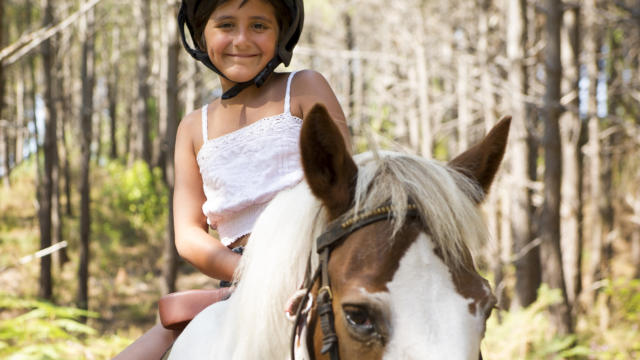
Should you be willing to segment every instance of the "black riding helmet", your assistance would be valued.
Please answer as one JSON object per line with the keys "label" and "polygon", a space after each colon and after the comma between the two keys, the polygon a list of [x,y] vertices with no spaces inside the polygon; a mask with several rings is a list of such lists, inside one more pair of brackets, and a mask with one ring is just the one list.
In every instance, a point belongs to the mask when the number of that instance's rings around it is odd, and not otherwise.
{"label": "black riding helmet", "polygon": [[[302,31],[304,16],[303,0],[281,0],[290,13],[291,24],[285,31],[280,31],[275,55],[267,64],[264,69],[257,74],[252,80],[236,84],[222,95],[222,99],[229,99],[235,96],[241,91],[247,87],[255,84],[259,88],[280,63],[284,63],[286,67],[290,64],[293,50],[299,39]],[[197,8],[202,3],[208,0],[182,0],[181,8],[178,14],[178,24],[183,44],[187,52],[193,57],[224,78],[229,79],[220,70],[216,68],[209,58],[207,52],[200,49],[191,47],[186,41],[185,24],[194,44],[200,43],[195,37],[194,28],[194,20]]]}

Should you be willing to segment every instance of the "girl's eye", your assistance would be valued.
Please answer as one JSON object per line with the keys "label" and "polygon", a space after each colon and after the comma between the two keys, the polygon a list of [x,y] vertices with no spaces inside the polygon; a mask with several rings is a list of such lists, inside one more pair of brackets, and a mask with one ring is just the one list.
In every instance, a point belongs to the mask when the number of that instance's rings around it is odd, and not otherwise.
{"label": "girl's eye", "polygon": [[266,30],[268,28],[266,24],[260,23],[256,23],[252,25],[255,30],[262,31]]}
{"label": "girl's eye", "polygon": [[220,23],[216,25],[217,28],[224,29],[229,29],[233,27],[233,23],[227,22],[223,23]]}

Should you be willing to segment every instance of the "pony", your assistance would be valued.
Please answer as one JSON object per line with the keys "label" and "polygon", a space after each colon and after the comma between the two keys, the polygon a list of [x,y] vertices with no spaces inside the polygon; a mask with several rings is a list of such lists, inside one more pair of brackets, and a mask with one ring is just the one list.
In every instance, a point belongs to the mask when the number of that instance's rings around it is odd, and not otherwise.
{"label": "pony", "polygon": [[[496,303],[488,282],[478,274],[472,253],[489,237],[479,206],[486,196],[504,155],[511,118],[504,117],[479,143],[447,163],[395,152],[377,151],[352,156],[323,105],[316,105],[304,119],[300,139],[301,157],[306,181],[278,194],[267,207],[256,223],[235,276],[237,288],[228,300],[209,306],[194,318],[174,343],[168,359],[422,359],[478,359],[486,321]],[[326,239],[328,235],[333,239],[329,247],[319,239]]]}

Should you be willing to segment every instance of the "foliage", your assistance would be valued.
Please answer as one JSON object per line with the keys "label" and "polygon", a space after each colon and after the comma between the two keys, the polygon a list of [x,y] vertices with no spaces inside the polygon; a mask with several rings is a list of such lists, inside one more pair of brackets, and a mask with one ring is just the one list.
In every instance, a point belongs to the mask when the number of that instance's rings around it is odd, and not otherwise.
{"label": "foliage", "polygon": [[80,337],[86,335],[94,335],[96,331],[80,322],[81,317],[95,316],[94,313],[67,307],[59,307],[42,301],[19,299],[6,294],[0,294],[0,308],[4,311],[17,312],[22,314],[11,318],[0,321],[0,357],[7,359],[59,359],[75,357],[70,351],[73,347],[69,343],[81,343]]}
{"label": "foliage", "polygon": [[[514,309],[508,312],[502,311],[498,314],[494,314],[487,322],[487,330],[483,345],[483,355],[488,359],[559,359],[574,356],[586,356],[591,351],[586,346],[576,345],[576,335],[564,336],[556,335],[546,311],[551,306],[560,302],[562,298],[560,290],[556,289],[550,289],[545,284],[538,290],[538,299],[525,309]],[[501,322],[497,318],[501,316]]]}
{"label": "foliage", "polygon": [[[112,275],[114,270],[123,267],[132,262],[142,265],[160,258],[159,253],[166,228],[168,212],[168,191],[163,181],[160,169],[150,170],[144,161],[135,162],[132,166],[127,167],[116,161],[110,161],[101,171],[100,184],[94,185],[93,204],[92,236],[100,246],[102,250],[101,256],[96,258],[100,268],[105,270]],[[137,266],[138,271],[147,266]]]}
{"label": "foliage", "polygon": [[157,219],[166,214],[166,209],[168,205],[167,196],[167,192],[162,183],[162,175],[159,168],[150,170],[144,161],[136,161],[131,168],[126,168],[118,162],[114,162],[109,163],[106,169],[110,180],[105,183],[103,189],[102,198],[109,199],[110,203],[116,209],[123,212],[129,217],[136,226],[140,226],[145,223],[151,223],[157,221]]}
{"label": "foliage", "polygon": [[486,336],[483,342],[483,356],[492,359],[554,359],[577,358],[610,360],[619,359],[636,359],[640,357],[640,280],[619,279],[606,281],[595,305],[590,311],[586,311],[577,325],[576,334],[561,336],[556,333],[547,313],[548,307],[561,302],[561,293],[558,289],[551,290],[545,284],[539,289],[537,301],[525,309],[514,309],[495,314],[488,320]]}
{"label": "foliage", "polygon": [[598,359],[608,360],[619,359],[640,359],[640,279],[628,279],[620,278],[614,280],[608,279],[604,281],[604,286],[597,299],[595,306],[588,312],[578,331],[595,351]]}
{"label": "foliage", "polygon": [[0,293],[0,307],[3,317],[7,314],[19,314],[0,321],[0,358],[10,360],[51,359],[105,359],[112,358],[115,354],[113,349],[121,349],[131,341],[118,335],[101,336],[95,329],[81,322],[83,317],[96,318],[96,313],[70,307],[57,306],[50,303],[31,299],[18,298],[4,293]]}
{"label": "foliage", "polygon": [[106,176],[100,186],[100,193],[95,197],[108,206],[98,209],[103,212],[99,217],[105,217],[104,222],[97,222],[102,227],[98,230],[110,239],[115,241],[124,240],[126,244],[137,243],[147,227],[152,226],[151,233],[163,231],[168,209],[168,192],[162,180],[162,175],[160,169],[150,170],[144,161],[135,162],[132,167],[126,167],[114,160],[106,165]]}

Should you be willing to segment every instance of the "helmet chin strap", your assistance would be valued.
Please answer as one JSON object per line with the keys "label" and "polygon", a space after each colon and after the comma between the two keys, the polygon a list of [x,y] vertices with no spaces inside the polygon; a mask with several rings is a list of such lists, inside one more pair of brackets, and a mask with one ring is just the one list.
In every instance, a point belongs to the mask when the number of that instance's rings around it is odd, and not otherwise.
{"label": "helmet chin strap", "polygon": [[219,74],[223,76],[215,67],[211,62],[206,52],[198,50],[193,48],[187,43],[184,31],[184,26],[186,25],[190,33],[193,34],[193,30],[191,26],[187,21],[184,9],[182,6],[178,14],[178,24],[181,36],[181,40],[186,51],[195,59],[201,62],[210,69]]}
{"label": "helmet chin strap", "polygon": [[[230,99],[238,95],[241,91],[250,86],[254,85],[257,87],[261,87],[266,81],[269,76],[275,69],[279,64],[276,54],[267,64],[263,70],[251,80],[241,83],[237,83],[232,87],[226,91],[222,94],[221,99],[224,100]],[[227,80],[232,81],[222,73],[218,71],[217,72]]]}

